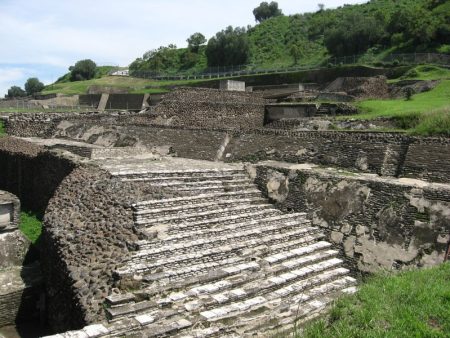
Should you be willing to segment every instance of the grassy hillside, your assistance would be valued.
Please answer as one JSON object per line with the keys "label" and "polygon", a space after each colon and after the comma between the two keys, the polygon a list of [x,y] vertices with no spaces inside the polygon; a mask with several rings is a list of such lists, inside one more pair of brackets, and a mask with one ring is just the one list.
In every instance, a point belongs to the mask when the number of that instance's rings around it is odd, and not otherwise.
{"label": "grassy hillside", "polygon": [[338,300],[325,318],[312,323],[306,327],[305,332],[299,332],[294,336],[308,338],[341,338],[390,337],[394,338],[427,337],[449,337],[450,329],[450,262],[434,268],[402,272],[396,275],[378,275],[362,285],[360,289],[355,295]]}
{"label": "grassy hillside", "polygon": [[[298,65],[326,65],[330,57],[359,56],[354,59],[361,62],[368,59],[380,61],[389,54],[396,53],[431,52],[450,53],[450,2],[443,0],[373,0],[361,5],[347,5],[334,9],[319,10],[314,13],[297,14],[290,16],[276,16],[249,28],[246,34],[249,42],[249,58],[246,62],[252,67],[265,68],[286,67],[295,64],[292,50],[296,50]],[[205,46],[201,47],[199,53],[191,53],[186,49],[177,49],[173,44],[149,51],[131,65],[129,69],[153,71],[163,74],[171,74],[183,72],[190,73],[200,71],[206,67]]]}
{"label": "grassy hillside", "polygon": [[392,118],[400,129],[407,130],[411,133],[425,136],[434,135],[440,135],[450,137],[450,70],[443,68],[431,66],[420,66],[412,69],[399,79],[420,80],[441,80],[440,84],[432,90],[414,95],[408,100],[403,98],[397,99],[391,99],[367,100],[358,102],[357,106],[362,113],[345,118],[366,119],[372,119],[381,117]]}
{"label": "grassy hillside", "polygon": [[90,86],[102,86],[109,87],[126,88],[131,93],[160,93],[167,92],[167,88],[173,85],[178,85],[180,86],[193,84],[201,80],[169,81],[160,81],[148,80],[140,78],[119,76],[103,76],[105,77],[85,81],[65,82],[56,83],[48,86],[44,89],[43,94],[60,93],[69,95],[76,94],[86,94]]}

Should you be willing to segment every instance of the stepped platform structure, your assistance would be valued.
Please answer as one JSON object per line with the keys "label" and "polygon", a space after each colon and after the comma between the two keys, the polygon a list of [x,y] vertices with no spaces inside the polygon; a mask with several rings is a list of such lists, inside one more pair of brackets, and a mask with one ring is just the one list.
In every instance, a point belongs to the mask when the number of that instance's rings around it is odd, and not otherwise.
{"label": "stepped platform structure", "polygon": [[356,280],[350,276],[338,254],[318,227],[313,226],[305,213],[284,213],[272,206],[261,194],[249,176],[243,165],[165,157],[155,160],[150,159],[143,161],[141,157],[118,157],[106,159],[94,159],[89,162],[107,171],[111,179],[130,184],[149,184],[169,192],[177,192],[181,196],[168,198],[148,199],[136,196],[132,206],[133,229],[139,238],[129,244],[130,252],[112,272],[115,286],[103,302],[107,321],[54,337],[78,336],[117,337],[125,335],[150,336],[228,336],[238,337],[289,329],[297,322],[317,316],[339,293],[355,292]]}

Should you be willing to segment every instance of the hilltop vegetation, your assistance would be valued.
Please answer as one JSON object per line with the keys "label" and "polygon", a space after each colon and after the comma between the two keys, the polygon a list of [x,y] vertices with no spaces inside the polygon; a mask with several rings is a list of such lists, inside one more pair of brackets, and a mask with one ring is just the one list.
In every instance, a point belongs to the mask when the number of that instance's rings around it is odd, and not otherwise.
{"label": "hilltop vegetation", "polygon": [[[357,5],[346,5],[333,10],[320,8],[317,12],[284,16],[278,8],[271,14],[257,12],[254,17],[262,21],[254,27],[240,28],[229,27],[209,40],[207,47],[201,46],[196,53],[189,49],[177,49],[175,44],[149,51],[130,65],[130,71],[149,71],[162,74],[170,74],[184,72],[191,73],[203,70],[208,65],[219,65],[224,66],[248,63],[260,67],[290,66],[294,64],[307,65],[326,65],[328,59],[334,57],[358,55],[363,59],[365,55],[376,56],[381,61],[386,54],[404,52],[431,52],[450,53],[450,2],[445,0],[373,0],[365,4]],[[216,59],[217,50],[215,45],[223,46],[226,44],[217,44],[218,37],[228,31],[236,31],[236,35],[230,37],[230,41],[234,41],[240,33],[245,35],[240,44],[236,43],[236,51],[247,56],[243,58]]]}

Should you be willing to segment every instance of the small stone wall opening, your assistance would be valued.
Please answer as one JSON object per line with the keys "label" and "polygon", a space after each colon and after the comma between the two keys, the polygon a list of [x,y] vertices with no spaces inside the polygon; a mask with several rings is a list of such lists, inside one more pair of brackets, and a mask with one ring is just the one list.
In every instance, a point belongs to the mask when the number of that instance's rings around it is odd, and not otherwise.
{"label": "small stone wall opening", "polygon": [[13,219],[13,204],[11,203],[7,203],[9,204],[0,204],[0,229],[8,226],[12,223]]}

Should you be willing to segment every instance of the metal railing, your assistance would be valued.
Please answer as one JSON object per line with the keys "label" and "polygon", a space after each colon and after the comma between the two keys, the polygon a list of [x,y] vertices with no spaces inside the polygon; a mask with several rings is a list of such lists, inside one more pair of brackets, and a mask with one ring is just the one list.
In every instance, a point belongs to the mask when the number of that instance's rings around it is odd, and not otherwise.
{"label": "metal railing", "polygon": [[339,57],[332,57],[325,61],[316,64],[292,66],[288,67],[262,68],[252,64],[243,65],[225,66],[210,67],[198,72],[182,72],[175,74],[165,74],[155,71],[136,71],[130,72],[131,76],[142,78],[158,80],[189,80],[218,78],[275,73],[286,73],[345,65],[355,65],[362,64],[371,65],[396,64],[400,65],[423,64],[433,64],[446,66],[450,66],[450,55],[433,53],[411,53],[409,54],[391,54],[381,59],[379,57],[368,55],[358,55]]}

